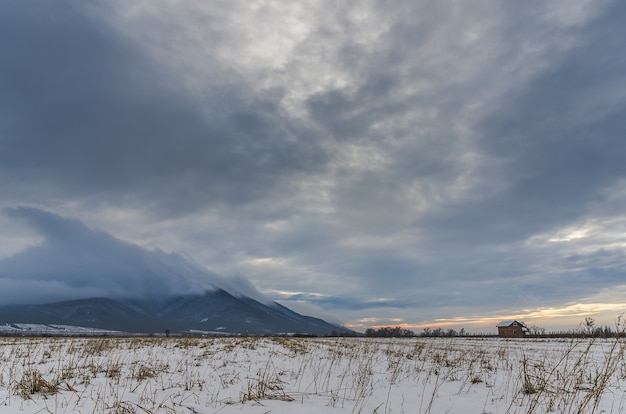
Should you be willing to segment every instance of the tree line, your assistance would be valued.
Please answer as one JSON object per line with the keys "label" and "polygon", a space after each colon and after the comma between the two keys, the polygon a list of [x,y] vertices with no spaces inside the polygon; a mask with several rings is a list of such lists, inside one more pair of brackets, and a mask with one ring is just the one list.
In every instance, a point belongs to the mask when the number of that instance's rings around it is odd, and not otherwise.
{"label": "tree line", "polygon": [[393,337],[397,338],[406,337],[414,337],[417,335],[413,331],[399,327],[384,327],[376,329],[372,328],[368,328],[365,332],[365,337],[382,337],[389,338]]}
{"label": "tree line", "polygon": [[406,337],[415,337],[419,336],[426,337],[446,337],[467,336],[467,332],[463,328],[458,331],[453,329],[444,330],[443,328],[424,328],[422,332],[418,335],[413,331],[408,329],[404,329],[400,327],[382,327],[377,329],[369,328],[365,331],[365,337]]}

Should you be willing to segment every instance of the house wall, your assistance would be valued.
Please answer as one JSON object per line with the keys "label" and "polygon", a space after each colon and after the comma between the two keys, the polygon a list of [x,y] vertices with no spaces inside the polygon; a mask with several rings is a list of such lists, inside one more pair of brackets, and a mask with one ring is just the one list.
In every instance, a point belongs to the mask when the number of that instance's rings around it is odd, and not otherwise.
{"label": "house wall", "polygon": [[515,338],[520,338],[525,336],[525,334],[520,325],[516,325],[518,326],[498,327],[498,334],[500,337]]}

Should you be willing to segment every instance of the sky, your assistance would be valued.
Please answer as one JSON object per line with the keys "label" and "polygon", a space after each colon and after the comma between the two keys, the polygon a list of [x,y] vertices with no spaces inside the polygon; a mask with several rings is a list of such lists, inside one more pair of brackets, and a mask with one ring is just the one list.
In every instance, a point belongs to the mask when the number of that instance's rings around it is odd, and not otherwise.
{"label": "sky", "polygon": [[513,2],[479,1],[320,1],[66,0],[0,1],[0,262],[0,303],[39,303],[98,295],[121,296],[192,292],[221,287],[273,300],[300,312],[321,316],[359,330],[377,326],[436,327],[485,331],[507,318],[550,329],[574,329],[587,317],[611,326],[626,306],[626,2],[580,0]]}

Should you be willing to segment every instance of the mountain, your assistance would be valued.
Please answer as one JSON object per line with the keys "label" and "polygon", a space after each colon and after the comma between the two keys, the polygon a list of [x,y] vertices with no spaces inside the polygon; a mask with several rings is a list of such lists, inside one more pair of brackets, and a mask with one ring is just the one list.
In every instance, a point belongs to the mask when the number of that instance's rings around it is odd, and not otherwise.
{"label": "mountain", "polygon": [[0,324],[22,324],[67,325],[128,332],[146,333],[170,331],[175,332],[199,331],[250,334],[260,335],[264,334],[297,333],[323,335],[333,332],[353,332],[343,327],[329,323],[324,320],[299,314],[275,302],[265,304],[245,296],[237,297],[221,289],[199,295],[190,295],[152,299],[127,299],[93,298],[39,305],[13,305],[0,307]]}

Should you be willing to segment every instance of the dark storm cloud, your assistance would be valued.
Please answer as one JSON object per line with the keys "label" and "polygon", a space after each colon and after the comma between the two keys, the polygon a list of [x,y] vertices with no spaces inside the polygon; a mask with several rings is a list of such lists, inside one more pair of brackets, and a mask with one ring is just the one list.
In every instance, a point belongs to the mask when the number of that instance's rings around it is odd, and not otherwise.
{"label": "dark storm cloud", "polygon": [[[502,161],[502,177],[507,183],[507,190],[497,198],[489,201],[492,207],[487,210],[493,223],[510,223],[516,227],[504,228],[512,236],[519,238],[550,226],[559,226],[584,213],[590,202],[599,201],[603,196],[602,191],[611,187],[626,176],[626,163],[622,162],[626,150],[626,103],[618,92],[613,103],[613,88],[626,83],[626,61],[622,52],[626,47],[621,23],[626,16],[626,6],[616,1],[601,17],[579,30],[584,42],[564,55],[555,66],[533,79],[523,90],[508,94],[502,106],[480,122],[480,129],[483,134],[481,145],[493,161]],[[487,228],[491,227],[486,219],[479,219]]]}
{"label": "dark storm cloud", "polygon": [[24,220],[43,238],[43,242],[11,257],[0,260],[0,302],[5,303],[19,303],[48,302],[56,300],[93,297],[154,297],[181,294],[198,293],[219,288],[227,290],[235,294],[245,294],[252,297],[260,296],[245,279],[230,280],[222,278],[188,259],[173,253],[166,253],[157,249],[151,250],[117,239],[105,232],[88,228],[78,220],[64,218],[46,211],[25,207],[20,207],[6,211],[11,218]]}
{"label": "dark storm cloud", "polygon": [[105,6],[90,6],[68,1],[34,4],[10,1],[0,4],[0,48],[3,52],[0,68],[0,165],[5,186],[14,186],[13,191],[20,192],[19,186],[27,186],[57,196],[105,199],[110,202],[129,201],[174,215],[214,203],[237,204],[264,197],[288,175],[316,169],[326,156],[315,144],[313,133],[277,113],[280,94],[255,94],[237,85],[237,74],[220,67],[219,61],[210,61],[205,70],[213,76],[213,84],[207,86],[207,95],[199,98],[187,93],[176,77],[163,71],[155,61],[106,21],[112,18]]}

